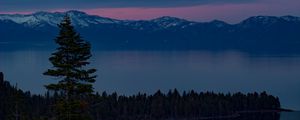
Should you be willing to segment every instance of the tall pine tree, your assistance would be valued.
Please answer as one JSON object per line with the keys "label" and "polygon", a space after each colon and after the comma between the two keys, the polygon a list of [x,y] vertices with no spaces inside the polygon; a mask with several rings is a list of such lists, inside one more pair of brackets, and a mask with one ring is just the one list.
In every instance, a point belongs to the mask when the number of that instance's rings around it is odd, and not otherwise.
{"label": "tall pine tree", "polygon": [[55,105],[55,109],[57,114],[56,118],[60,120],[82,120],[89,119],[87,112],[88,104],[87,98],[93,91],[92,83],[94,83],[96,76],[92,74],[95,73],[97,69],[88,69],[86,66],[91,62],[88,62],[89,58],[92,56],[90,51],[91,47],[90,43],[82,39],[71,24],[71,19],[67,14],[62,21],[58,26],[60,29],[58,37],[56,37],[55,41],[59,46],[49,59],[53,66],[52,68],[47,70],[44,74],[49,76],[56,77],[59,81],[54,84],[50,84],[45,86],[48,90],[53,91],[59,92],[61,94]]}

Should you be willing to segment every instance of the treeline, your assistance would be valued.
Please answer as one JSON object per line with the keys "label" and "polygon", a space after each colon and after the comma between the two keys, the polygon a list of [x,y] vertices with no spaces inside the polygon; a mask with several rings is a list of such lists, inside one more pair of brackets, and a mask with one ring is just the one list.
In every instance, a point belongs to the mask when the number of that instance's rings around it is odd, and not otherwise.
{"label": "treeline", "polygon": [[196,118],[216,116],[225,116],[234,114],[240,111],[248,111],[271,110],[276,110],[280,108],[280,104],[279,99],[273,96],[269,95],[265,92],[259,94],[255,92],[256,93],[241,94],[243,93],[229,94],[231,93],[226,94],[209,92],[205,92],[197,93],[194,91],[184,92],[181,94],[176,90],[170,90],[167,94],[163,94],[161,91],[157,91],[154,95],[140,94],[135,95],[131,96],[119,96],[115,93],[108,95],[105,92],[101,95],[97,94],[94,103],[93,115],[95,115],[94,118],[101,119],[161,119]]}
{"label": "treeline", "polygon": [[22,120],[37,120],[44,119],[40,116],[49,116],[51,108],[50,105],[53,104],[54,98],[46,97],[46,95],[32,95],[29,91],[25,92],[17,88],[17,85],[11,85],[8,81],[4,81],[3,77],[3,73],[0,72],[0,120],[15,120],[13,119]]}
{"label": "treeline", "polygon": [[13,119],[22,120],[39,120],[44,118],[40,116],[45,116],[46,114],[49,110],[48,105],[50,105],[51,104],[47,103],[44,97],[40,95],[31,95],[30,92],[24,92],[20,90],[8,88],[2,88],[3,83],[2,85],[0,82],[1,85],[0,96],[1,103],[0,101],[0,120],[15,120]]}
{"label": "treeline", "polygon": [[[104,92],[100,94],[98,93],[88,98],[90,108],[89,112],[94,120],[114,120],[118,119],[127,120],[133,120],[166,119],[187,119],[202,118],[216,116],[224,116],[233,115],[238,112],[245,111],[274,110],[280,110],[280,103],[278,98],[267,94],[266,92],[258,93],[252,93],[244,94],[240,93],[230,94],[231,93],[226,94],[209,92],[204,92],[198,93],[194,91],[190,91],[181,93],[178,90],[174,89],[165,94],[158,90],[154,95],[149,95],[140,93],[136,95],[129,96],[117,95],[117,93],[108,94]],[[9,120],[17,118],[24,120],[43,120],[55,118],[54,113],[52,109],[56,99],[60,95],[57,93],[50,93],[48,92],[44,95],[33,95],[29,92],[24,92],[15,86],[10,85],[8,81],[3,81],[2,73],[0,73],[0,120]]]}

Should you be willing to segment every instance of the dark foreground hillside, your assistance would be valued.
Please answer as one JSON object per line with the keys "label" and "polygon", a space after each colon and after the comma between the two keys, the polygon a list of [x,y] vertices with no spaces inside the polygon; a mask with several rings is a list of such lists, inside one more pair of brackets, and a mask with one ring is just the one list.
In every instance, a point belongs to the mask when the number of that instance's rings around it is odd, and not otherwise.
{"label": "dark foreground hillside", "polygon": [[[151,95],[143,94],[140,93],[136,95],[128,96],[117,95],[117,93],[108,94],[104,92],[101,94],[98,93],[88,98],[90,103],[90,108],[89,112],[94,120],[125,120],[176,119],[215,119],[219,118],[226,119],[253,120],[279,120],[279,114],[275,112],[280,110],[280,103],[278,98],[267,94],[267,92],[242,94],[243,93],[228,94],[205,92],[198,93],[194,91],[183,92],[181,95],[176,89],[174,89],[165,94],[158,90],[155,94]],[[7,81],[4,81],[3,74],[0,72],[0,120],[9,120],[18,118],[22,120],[43,120],[55,118],[52,107],[56,99],[60,95],[57,93],[52,93],[48,92],[44,95],[34,95],[29,92],[25,92],[12,85]],[[246,114],[254,114],[258,113],[260,115],[254,115],[249,118],[242,117]]]}

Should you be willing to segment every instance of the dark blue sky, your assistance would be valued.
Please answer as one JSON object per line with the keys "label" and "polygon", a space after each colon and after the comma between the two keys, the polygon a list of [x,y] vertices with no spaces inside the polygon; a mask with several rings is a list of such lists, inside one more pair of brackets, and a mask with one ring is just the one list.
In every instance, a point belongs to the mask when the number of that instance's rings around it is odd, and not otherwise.
{"label": "dark blue sky", "polygon": [[230,4],[247,3],[251,3],[256,2],[262,0],[62,0],[10,0],[1,0],[0,2],[1,6],[1,10],[11,11],[20,10],[26,10],[45,9],[43,10],[67,8],[71,9],[82,8],[86,9],[97,8],[105,8],[136,7],[145,7],[150,8],[157,7],[161,8],[162,7],[178,7],[195,6],[199,5],[216,4]]}

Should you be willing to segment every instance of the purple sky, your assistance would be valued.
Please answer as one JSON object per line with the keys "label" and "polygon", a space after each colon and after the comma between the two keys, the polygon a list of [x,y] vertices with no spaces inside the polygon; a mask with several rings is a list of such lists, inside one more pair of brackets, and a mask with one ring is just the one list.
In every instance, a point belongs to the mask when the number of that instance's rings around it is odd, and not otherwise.
{"label": "purple sky", "polygon": [[78,10],[86,12],[90,14],[120,19],[149,19],[156,18],[162,16],[171,16],[183,18],[190,20],[197,21],[210,21],[216,19],[223,20],[230,23],[236,23],[251,16],[262,15],[278,16],[289,15],[300,16],[300,0],[90,0],[87,3],[86,0],[64,0],[62,3],[61,0],[28,0],[24,1],[16,0],[0,0],[0,13],[30,13],[40,11],[57,11]]}

